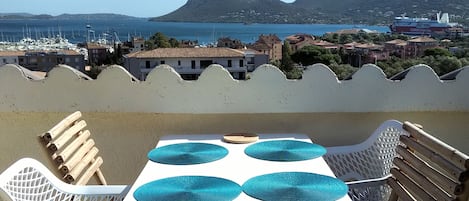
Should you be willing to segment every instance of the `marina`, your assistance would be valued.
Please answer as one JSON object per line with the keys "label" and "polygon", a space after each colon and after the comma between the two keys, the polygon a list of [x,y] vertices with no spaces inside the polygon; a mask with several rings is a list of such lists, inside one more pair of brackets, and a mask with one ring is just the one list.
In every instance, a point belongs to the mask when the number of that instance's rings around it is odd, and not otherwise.
{"label": "marina", "polygon": [[87,37],[97,40],[104,37],[103,34],[107,37],[111,37],[118,38],[123,41],[128,39],[133,36],[142,37],[146,39],[157,32],[163,32],[166,36],[182,40],[189,40],[193,41],[197,40],[201,44],[207,44],[212,43],[221,37],[230,37],[234,39],[238,39],[245,43],[251,43],[255,41],[260,34],[275,34],[282,39],[290,35],[301,33],[316,35],[321,35],[343,29],[352,29],[358,27],[365,29],[374,30],[383,33],[389,32],[388,26],[375,26],[344,24],[260,24],[254,23],[247,25],[240,23],[198,23],[176,22],[151,22],[144,18],[134,18],[136,19],[114,20],[94,20],[90,21],[86,20],[0,20],[0,33],[2,41],[8,41],[10,42],[19,41],[23,38],[27,37],[27,31],[24,31],[27,26],[30,31],[30,38],[34,39],[38,39],[42,36],[47,38],[50,32],[51,36],[58,35],[60,30],[61,36],[67,39],[72,43],[80,43],[86,41]]}

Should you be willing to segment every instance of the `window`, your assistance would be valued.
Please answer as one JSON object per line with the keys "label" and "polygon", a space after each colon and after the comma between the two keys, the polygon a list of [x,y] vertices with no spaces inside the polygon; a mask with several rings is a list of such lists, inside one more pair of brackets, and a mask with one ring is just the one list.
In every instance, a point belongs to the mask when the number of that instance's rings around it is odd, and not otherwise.
{"label": "window", "polygon": [[200,67],[204,69],[205,68],[212,64],[214,62],[211,60],[201,60],[200,63]]}
{"label": "window", "polygon": [[7,63],[7,61],[4,57],[3,62],[3,63]]}
{"label": "window", "polygon": [[227,67],[232,67],[232,60],[228,60]]}
{"label": "window", "polygon": [[37,63],[37,58],[33,58],[35,57],[31,58],[30,58],[29,62],[33,64]]}
{"label": "window", "polygon": [[178,61],[178,66],[182,65],[181,64],[181,61],[179,59]]}
{"label": "window", "polygon": [[195,59],[194,61],[193,59],[191,62],[191,68],[194,69],[195,69],[196,63]]}
{"label": "window", "polygon": [[252,58],[249,58],[247,63],[250,64],[255,64],[254,57],[250,57]]}
{"label": "window", "polygon": [[165,64],[165,60],[161,60],[160,63],[161,64]]}
{"label": "window", "polygon": [[244,60],[239,60],[239,67],[244,67]]}
{"label": "window", "polygon": [[150,61],[146,61],[146,66],[145,64],[146,68],[151,68],[151,64]]}

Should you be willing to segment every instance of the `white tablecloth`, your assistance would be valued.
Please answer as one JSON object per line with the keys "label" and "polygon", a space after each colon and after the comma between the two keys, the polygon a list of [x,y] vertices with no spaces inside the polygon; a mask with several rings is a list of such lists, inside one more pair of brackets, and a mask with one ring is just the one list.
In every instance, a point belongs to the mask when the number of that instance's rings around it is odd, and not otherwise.
{"label": "white tablecloth", "polygon": [[[208,143],[223,146],[229,150],[228,155],[220,160],[208,163],[191,165],[172,165],[164,164],[148,161],[144,168],[132,186],[124,201],[132,201],[136,199],[133,196],[134,191],[143,184],[160,179],[169,177],[191,175],[221,177],[233,181],[241,185],[249,179],[253,177],[269,173],[294,171],[299,172],[308,172],[335,177],[335,176],[322,157],[309,160],[290,162],[278,162],[261,160],[250,157],[244,153],[244,149],[253,144],[234,144],[222,142],[223,134],[205,134],[203,135],[173,135],[163,136],[158,143],[156,147],[161,147],[166,145],[191,142],[197,142]],[[271,140],[295,140],[311,142],[308,136],[301,134],[259,134],[259,142]],[[249,196],[242,192],[236,199],[240,201],[258,200]],[[351,200],[346,194],[340,201]],[[141,153],[146,155],[148,153]]]}

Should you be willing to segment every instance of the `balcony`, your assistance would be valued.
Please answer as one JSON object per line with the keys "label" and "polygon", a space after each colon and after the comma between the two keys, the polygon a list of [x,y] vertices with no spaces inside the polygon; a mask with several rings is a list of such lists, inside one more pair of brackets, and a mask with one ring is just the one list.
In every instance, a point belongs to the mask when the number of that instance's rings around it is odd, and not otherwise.
{"label": "balcony", "polygon": [[49,72],[46,78],[41,80],[32,79],[18,66],[7,65],[0,68],[0,132],[3,137],[1,143],[0,171],[23,156],[35,158],[53,168],[36,137],[73,111],[81,110],[104,159],[103,170],[110,184],[132,184],[147,160],[143,154],[155,147],[155,143],[161,135],[172,134],[251,132],[260,133],[306,133],[312,140],[325,146],[347,145],[361,142],[368,137],[378,125],[387,119],[408,120],[425,126],[425,130],[465,153],[469,153],[466,140],[469,116],[469,68],[462,69],[450,80],[442,80],[427,66],[421,65],[411,69],[402,80],[388,80],[380,69],[373,65],[365,65],[349,80],[338,80],[336,76],[326,65],[315,65],[306,69],[302,80],[288,80],[282,72],[270,65],[261,66],[252,73],[249,80],[234,80],[226,69],[215,65],[204,70],[197,81],[184,81],[172,67],[164,66],[152,70],[145,81],[133,81],[132,77],[124,68],[117,66],[104,70],[96,80],[86,80],[67,68],[59,67]]}

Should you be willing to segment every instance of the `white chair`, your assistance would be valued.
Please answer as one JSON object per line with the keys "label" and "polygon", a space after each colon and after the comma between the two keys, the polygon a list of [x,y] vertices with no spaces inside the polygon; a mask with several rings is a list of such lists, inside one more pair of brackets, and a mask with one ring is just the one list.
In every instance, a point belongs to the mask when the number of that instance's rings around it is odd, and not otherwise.
{"label": "white chair", "polygon": [[[396,148],[397,155],[393,160],[393,166],[390,171],[390,175],[382,178],[351,182],[347,182],[349,189],[349,195],[354,201],[365,200],[385,200],[389,197],[389,201],[406,200],[462,200],[464,201],[469,200],[469,156],[463,153],[422,130],[421,128],[410,122],[405,122],[402,127],[410,134],[400,136],[400,143]],[[375,194],[382,189],[388,189],[389,195],[382,198],[370,198],[369,194]]]}
{"label": "white chair", "polygon": [[378,178],[388,175],[392,165],[392,160],[396,155],[395,149],[399,143],[399,139],[400,135],[408,135],[406,131],[402,129],[402,123],[395,120],[389,120],[382,123],[367,140],[361,143],[354,145],[345,146],[327,147],[327,152],[324,158],[333,171],[337,178],[341,179],[344,181],[351,181]]}
{"label": "white chair", "polygon": [[12,201],[70,201],[74,200],[89,201],[114,201],[123,200],[129,189],[127,185],[110,185],[106,186],[98,185],[78,186],[65,183],[53,175],[43,164],[36,160],[31,158],[23,158],[13,164],[0,175],[0,188]]}
{"label": "white chair", "polygon": [[[373,133],[370,137],[363,142],[358,144],[345,146],[327,147],[327,152],[324,158],[338,179],[348,182],[368,180],[380,180],[380,178],[385,178],[389,176],[393,158],[397,155],[395,149],[400,143],[398,138],[402,135],[409,135],[402,127],[402,123],[395,120],[389,120],[382,123]],[[349,195],[355,200],[382,200],[389,196],[391,189],[386,185],[357,185],[349,191]]]}

